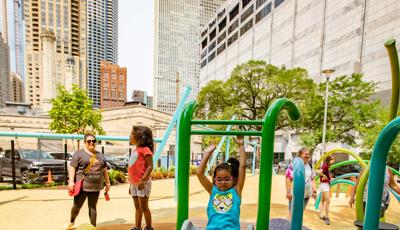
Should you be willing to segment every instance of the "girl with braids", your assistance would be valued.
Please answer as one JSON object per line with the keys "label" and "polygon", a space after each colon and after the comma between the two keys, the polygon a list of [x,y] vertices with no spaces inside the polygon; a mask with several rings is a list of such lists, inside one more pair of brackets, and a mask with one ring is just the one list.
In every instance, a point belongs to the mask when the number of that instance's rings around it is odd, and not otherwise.
{"label": "girl with braids", "polygon": [[148,206],[148,202],[151,190],[151,173],[153,169],[153,155],[154,145],[152,131],[148,127],[142,126],[133,126],[130,136],[130,144],[137,147],[131,155],[130,154],[128,171],[131,187],[130,185],[129,193],[133,199],[135,207],[135,226],[130,230],[142,230],[141,225],[142,217],[144,214],[146,225],[145,230],[152,230],[152,219],[150,210]]}
{"label": "girl with braids", "polygon": [[218,230],[216,229],[233,230],[240,229],[240,222],[239,224],[240,215],[241,195],[245,180],[246,166],[246,156],[244,146],[244,139],[242,136],[238,136],[235,141],[239,146],[239,162],[236,158],[231,158],[226,162],[218,164],[214,171],[212,183],[204,173],[206,165],[216,147],[217,146],[213,143],[206,149],[202,160],[198,168],[197,173],[198,179],[207,192],[210,194],[207,210],[208,219],[207,230]]}

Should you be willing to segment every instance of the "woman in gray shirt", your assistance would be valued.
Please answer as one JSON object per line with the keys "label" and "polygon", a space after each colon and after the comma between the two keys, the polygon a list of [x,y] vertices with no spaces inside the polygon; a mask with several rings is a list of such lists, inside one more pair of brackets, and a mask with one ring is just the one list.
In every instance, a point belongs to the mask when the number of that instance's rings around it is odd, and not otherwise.
{"label": "woman in gray shirt", "polygon": [[84,178],[81,190],[78,195],[74,196],[74,202],[71,211],[71,215],[70,222],[65,229],[75,229],[74,222],[84,202],[88,197],[89,215],[90,221],[93,226],[96,226],[96,220],[97,216],[96,207],[100,192],[103,188],[104,180],[105,182],[105,192],[108,192],[110,188],[110,183],[105,159],[103,155],[95,150],[96,139],[94,134],[86,134],[84,137],[84,148],[74,153],[71,162],[71,167],[69,173],[69,179],[68,190],[73,193],[74,187],[74,183]]}

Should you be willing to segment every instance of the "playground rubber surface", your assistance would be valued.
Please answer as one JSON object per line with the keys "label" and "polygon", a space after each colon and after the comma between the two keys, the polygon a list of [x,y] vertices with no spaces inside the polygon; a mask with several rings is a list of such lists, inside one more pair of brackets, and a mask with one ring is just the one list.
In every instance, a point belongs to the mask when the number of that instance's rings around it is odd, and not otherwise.
{"label": "playground rubber surface", "polygon": [[[61,229],[64,224],[68,222],[72,205],[72,198],[68,196],[66,190],[54,189],[29,189],[31,190],[0,191],[0,223],[1,229],[33,229],[48,230]],[[101,193],[97,208],[97,229],[101,230],[116,229],[126,230],[132,228],[134,221],[134,207],[132,199],[128,194],[129,184],[111,186],[110,194],[111,200],[107,202]],[[176,204],[174,200],[174,183],[172,179],[154,180],[149,204],[152,214],[155,230],[175,230],[176,212]],[[314,209],[314,200],[311,200],[304,214],[303,225],[311,229],[355,229],[353,224],[355,211],[349,207],[345,194],[341,194],[339,198],[333,197],[331,201],[330,226],[325,225],[318,217],[319,212]],[[209,196],[203,189],[195,177],[190,177],[189,217],[196,225],[205,226],[206,222],[206,207]],[[255,223],[257,214],[258,196],[258,181],[259,177],[248,174],[244,189],[241,210],[241,221],[244,227],[245,223]],[[271,218],[286,218],[288,211],[287,201],[285,197],[284,176],[273,176],[271,204]],[[386,217],[386,221],[400,226],[400,205],[393,196]],[[86,223],[90,223],[88,216],[88,209],[85,203],[76,221],[77,226]]]}

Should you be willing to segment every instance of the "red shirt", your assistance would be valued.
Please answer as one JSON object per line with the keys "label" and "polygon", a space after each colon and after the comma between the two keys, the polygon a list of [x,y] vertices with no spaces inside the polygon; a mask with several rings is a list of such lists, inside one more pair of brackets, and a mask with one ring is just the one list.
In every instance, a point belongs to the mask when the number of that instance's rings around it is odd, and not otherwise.
{"label": "red shirt", "polygon": [[136,149],[131,155],[129,159],[128,174],[130,178],[130,183],[134,184],[138,184],[140,180],[143,176],[147,167],[146,168],[145,156],[149,156],[147,155],[153,156],[153,152],[147,147],[137,147]]}
{"label": "red shirt", "polygon": [[330,179],[331,179],[330,177],[329,168],[328,164],[324,163],[323,164],[321,168],[322,172],[326,177],[326,178],[322,176],[320,178],[320,182],[326,183],[330,183]]}

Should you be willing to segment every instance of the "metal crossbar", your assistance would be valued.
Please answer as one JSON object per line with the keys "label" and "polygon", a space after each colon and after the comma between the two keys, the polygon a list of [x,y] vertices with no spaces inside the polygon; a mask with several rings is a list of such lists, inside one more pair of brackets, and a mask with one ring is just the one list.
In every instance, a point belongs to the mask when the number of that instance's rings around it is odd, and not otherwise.
{"label": "metal crossbar", "polygon": [[211,124],[214,125],[260,125],[264,124],[264,121],[262,120],[193,120],[192,119],[191,124],[206,125],[206,124],[211,125]]}
{"label": "metal crossbar", "polygon": [[261,136],[262,132],[258,131],[230,131],[218,130],[214,131],[208,130],[192,130],[191,133],[193,135],[218,135],[235,136],[239,135],[248,136]]}

